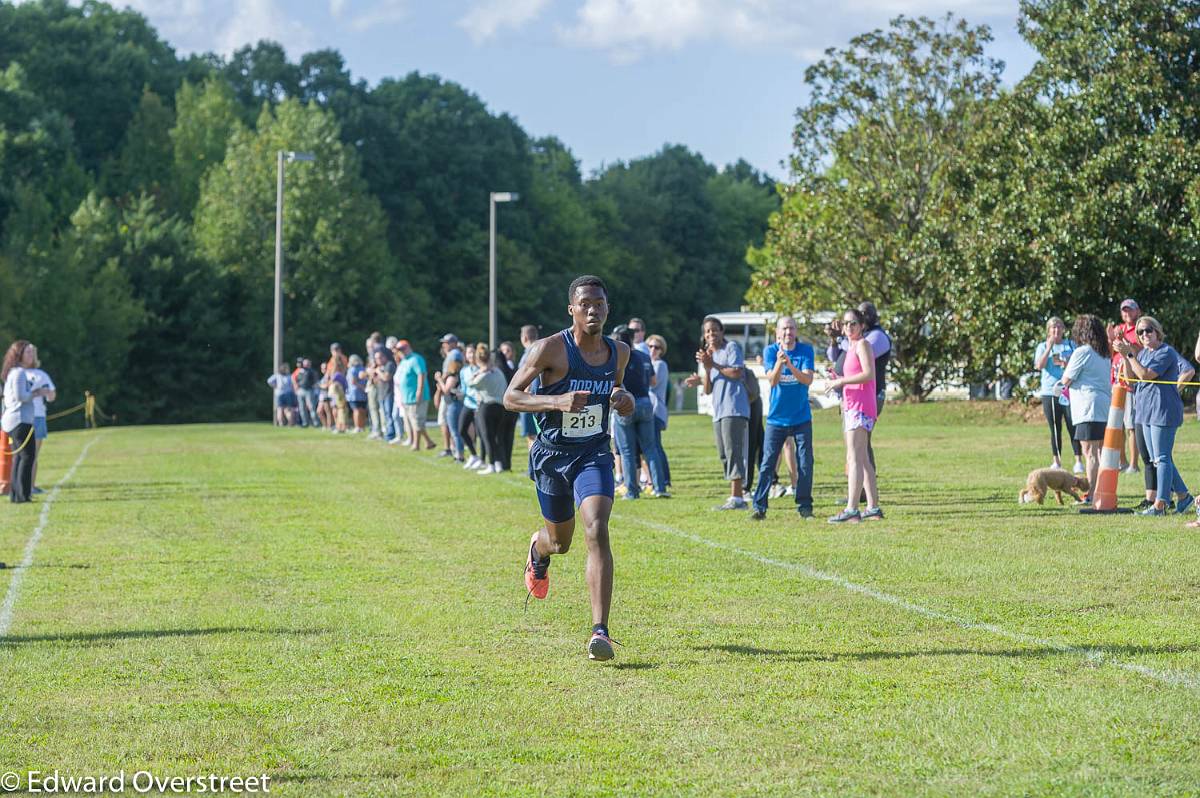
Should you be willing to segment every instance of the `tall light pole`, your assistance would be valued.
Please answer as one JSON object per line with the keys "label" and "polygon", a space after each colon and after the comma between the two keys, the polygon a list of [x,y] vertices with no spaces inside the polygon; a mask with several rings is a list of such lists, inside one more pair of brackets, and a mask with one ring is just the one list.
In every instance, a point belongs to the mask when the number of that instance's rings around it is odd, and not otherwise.
{"label": "tall light pole", "polygon": [[495,246],[496,234],[496,204],[519,200],[519,195],[514,192],[491,192],[489,206],[490,214],[489,259],[489,349],[494,351],[496,347],[497,315],[496,290],[496,250]]}
{"label": "tall light pole", "polygon": [[311,162],[316,160],[314,154],[305,152],[277,151],[277,186],[274,291],[274,328],[273,357],[271,371],[272,375],[283,361],[282,275],[283,269],[282,247],[283,231],[283,211],[284,167],[285,162]]}

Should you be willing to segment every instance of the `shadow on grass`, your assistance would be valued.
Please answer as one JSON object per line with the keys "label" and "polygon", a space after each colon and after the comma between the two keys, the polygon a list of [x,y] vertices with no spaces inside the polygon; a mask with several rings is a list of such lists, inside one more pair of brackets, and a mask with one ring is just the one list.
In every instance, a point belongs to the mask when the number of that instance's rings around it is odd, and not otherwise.
{"label": "shadow on grass", "polygon": [[111,641],[149,639],[163,639],[177,637],[192,637],[240,634],[289,636],[294,635],[313,635],[326,633],[324,629],[300,629],[249,627],[206,627],[202,628],[127,630],[115,630],[99,632],[76,632],[40,635],[12,635],[0,638],[0,648],[39,643],[74,643],[97,644]]}
{"label": "shadow on grass", "polygon": [[826,662],[887,660],[934,656],[968,656],[1014,658],[1043,658],[1061,656],[1078,656],[1080,651],[1093,651],[1112,656],[1189,653],[1200,650],[1200,645],[1142,646],[1136,645],[1106,645],[1100,646],[1078,645],[1066,650],[1052,647],[1035,647],[1012,649],[967,649],[963,648],[895,651],[824,652],[801,650],[777,650],[737,644],[715,644],[692,647],[695,651],[719,652],[752,657],[775,662]]}
{"label": "shadow on grass", "polygon": [[611,667],[618,670],[650,670],[659,668],[659,664],[646,662],[621,662],[613,665]]}

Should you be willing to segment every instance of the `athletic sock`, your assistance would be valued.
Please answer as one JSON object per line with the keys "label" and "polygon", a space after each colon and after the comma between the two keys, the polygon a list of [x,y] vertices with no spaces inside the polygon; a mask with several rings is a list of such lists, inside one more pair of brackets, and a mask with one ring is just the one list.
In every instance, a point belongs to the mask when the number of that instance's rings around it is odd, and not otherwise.
{"label": "athletic sock", "polygon": [[593,634],[600,634],[606,637],[610,637],[607,627],[603,624],[595,624],[593,627]]}

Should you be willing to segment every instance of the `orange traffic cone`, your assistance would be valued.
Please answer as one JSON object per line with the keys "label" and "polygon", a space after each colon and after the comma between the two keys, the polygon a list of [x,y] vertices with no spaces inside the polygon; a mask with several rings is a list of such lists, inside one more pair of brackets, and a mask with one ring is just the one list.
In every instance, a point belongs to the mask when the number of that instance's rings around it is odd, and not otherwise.
{"label": "orange traffic cone", "polygon": [[9,491],[13,457],[13,445],[9,436],[7,433],[0,433],[0,495],[7,495]]}
{"label": "orange traffic cone", "polygon": [[1133,513],[1131,509],[1117,507],[1117,492],[1121,453],[1124,446],[1124,428],[1123,424],[1125,404],[1129,399],[1127,389],[1118,381],[1112,388],[1112,395],[1102,448],[1096,484],[1092,486],[1093,507],[1080,509],[1080,513]]}

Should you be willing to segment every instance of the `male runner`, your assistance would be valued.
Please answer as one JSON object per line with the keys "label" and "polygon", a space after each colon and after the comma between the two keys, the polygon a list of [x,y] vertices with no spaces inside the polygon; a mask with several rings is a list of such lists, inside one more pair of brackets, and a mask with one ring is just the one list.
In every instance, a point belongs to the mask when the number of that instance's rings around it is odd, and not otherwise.
{"label": "male runner", "polygon": [[[586,578],[591,599],[593,628],[587,649],[590,660],[610,660],[614,655],[608,622],[614,576],[608,526],[614,495],[613,459],[609,447],[609,408],[627,416],[635,410],[634,397],[621,387],[630,349],[625,344],[603,337],[603,327],[609,313],[607,292],[600,278],[582,275],[571,283],[568,294],[572,327],[533,343],[505,393],[504,404],[511,411],[536,413],[539,433],[530,450],[529,476],[535,482],[544,524],[532,537],[525,572],[525,585],[532,596],[543,600],[548,592],[550,555],[567,553],[575,530],[575,506],[583,517],[587,550]],[[536,377],[542,382],[533,394],[525,392]]]}

